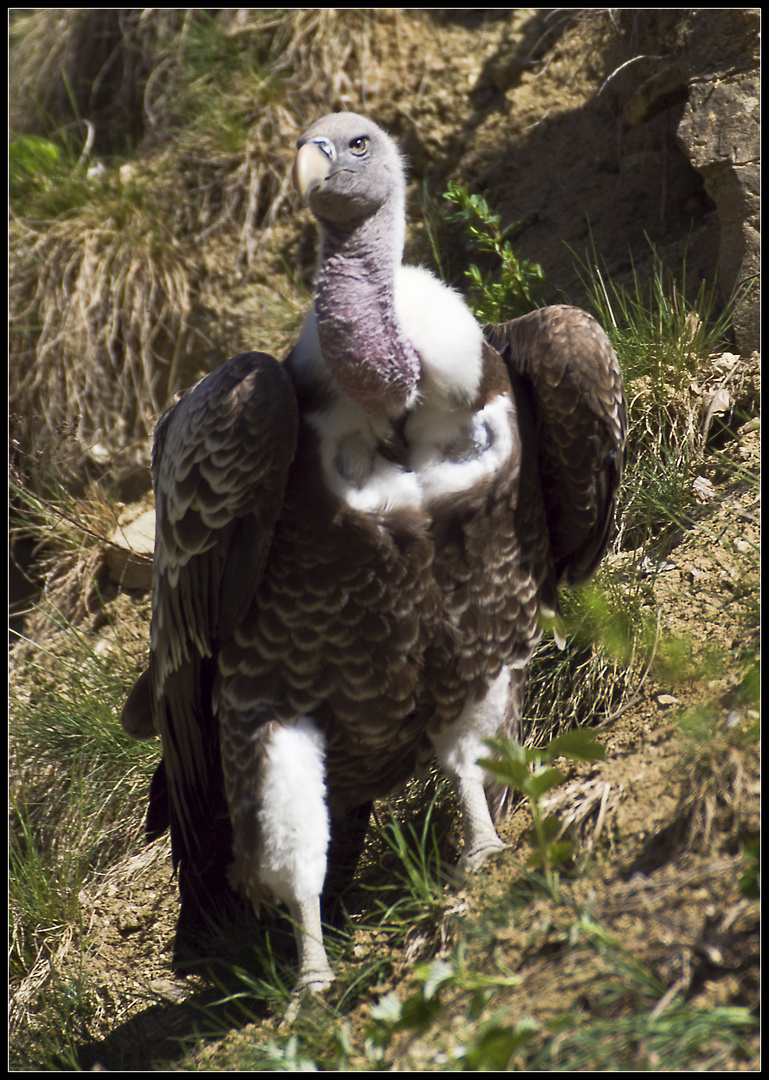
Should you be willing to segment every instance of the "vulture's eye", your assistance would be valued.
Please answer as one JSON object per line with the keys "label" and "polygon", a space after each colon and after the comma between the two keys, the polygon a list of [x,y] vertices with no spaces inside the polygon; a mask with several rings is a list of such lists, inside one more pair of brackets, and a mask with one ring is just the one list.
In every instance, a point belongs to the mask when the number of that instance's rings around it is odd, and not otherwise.
{"label": "vulture's eye", "polygon": [[349,145],[351,150],[354,155],[359,156],[363,155],[366,152],[369,141],[367,137],[359,137],[352,140]]}

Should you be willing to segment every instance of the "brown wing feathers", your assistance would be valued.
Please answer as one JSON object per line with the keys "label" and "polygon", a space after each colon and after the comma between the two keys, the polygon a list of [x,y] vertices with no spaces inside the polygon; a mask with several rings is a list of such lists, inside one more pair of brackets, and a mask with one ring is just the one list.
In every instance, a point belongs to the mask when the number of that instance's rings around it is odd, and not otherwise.
{"label": "brown wing feathers", "polygon": [[157,525],[150,676],[156,721],[162,735],[172,837],[176,857],[206,848],[202,838],[213,820],[223,820],[222,832],[227,833],[227,811],[222,788],[217,726],[212,705],[217,649],[240,622],[259,583],[263,563],[271,543],[296,442],[297,412],[293,389],[281,366],[270,356],[255,353],[238,356],[204,380],[165,415],[158,426],[153,457]]}
{"label": "brown wing feathers", "polygon": [[536,430],[536,443],[551,546],[559,584],[575,585],[589,579],[601,560],[608,542],[617,493],[624,466],[627,419],[621,372],[614,350],[598,323],[590,315],[574,307],[551,306],[506,323],[483,327],[486,338],[500,352],[512,375],[518,375],[528,396]]}

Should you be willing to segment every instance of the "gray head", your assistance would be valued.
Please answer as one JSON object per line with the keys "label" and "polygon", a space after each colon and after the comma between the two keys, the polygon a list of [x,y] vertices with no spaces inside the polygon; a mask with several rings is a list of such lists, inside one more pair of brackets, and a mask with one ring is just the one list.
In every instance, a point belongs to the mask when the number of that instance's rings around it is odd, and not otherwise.
{"label": "gray head", "polygon": [[293,176],[296,187],[319,221],[343,232],[351,231],[370,218],[386,210],[401,248],[405,226],[405,183],[403,162],[395,142],[370,119],[352,112],[330,114],[316,121],[297,142],[298,151],[294,165]]}
{"label": "gray head", "polygon": [[335,113],[317,120],[298,141],[293,176],[297,189],[310,206],[320,225],[321,249],[315,300],[318,339],[325,364],[340,387],[368,413],[378,430],[389,430],[391,418],[400,416],[416,395],[420,371],[419,357],[399,325],[394,304],[395,271],[401,261],[405,236],[405,184],[403,163],[395,142],[372,121],[356,113]]}

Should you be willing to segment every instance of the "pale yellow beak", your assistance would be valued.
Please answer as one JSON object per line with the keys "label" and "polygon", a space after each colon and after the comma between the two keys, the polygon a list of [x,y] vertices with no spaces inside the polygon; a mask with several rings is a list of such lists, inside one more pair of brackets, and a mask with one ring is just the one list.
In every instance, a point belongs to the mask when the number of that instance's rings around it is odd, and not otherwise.
{"label": "pale yellow beak", "polygon": [[306,203],[311,193],[327,176],[331,162],[326,154],[314,142],[307,142],[297,152],[292,171],[292,180],[303,202]]}

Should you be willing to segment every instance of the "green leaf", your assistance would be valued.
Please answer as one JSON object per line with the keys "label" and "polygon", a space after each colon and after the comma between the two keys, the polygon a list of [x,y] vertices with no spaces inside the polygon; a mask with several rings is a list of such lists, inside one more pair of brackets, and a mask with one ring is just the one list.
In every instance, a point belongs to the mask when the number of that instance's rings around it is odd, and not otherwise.
{"label": "green leaf", "polygon": [[527,790],[525,786],[531,775],[527,766],[522,762],[506,758],[501,760],[490,758],[481,758],[478,762],[482,767],[516,790],[523,792]]}
{"label": "green leaf", "polygon": [[[534,870],[541,871],[545,865],[545,860],[541,851],[535,848],[525,861],[525,866]],[[536,837],[534,832],[527,834],[532,843],[536,843]]]}
{"label": "green leaf", "polygon": [[10,166],[24,172],[30,176],[40,172],[49,176],[55,168],[59,160],[60,154],[59,148],[53,143],[42,137],[27,135],[19,138],[11,142],[8,149]]}
{"label": "green leaf", "polygon": [[487,1026],[468,1049],[464,1059],[466,1069],[476,1071],[483,1070],[508,1071],[512,1057],[533,1035],[535,1028],[534,1022],[520,1021],[515,1028],[504,1027],[496,1023]]}
{"label": "green leaf", "polygon": [[741,892],[747,899],[760,900],[760,842],[757,838],[746,842],[742,849],[741,855],[748,863],[748,867],[739,879],[738,886]]}
{"label": "green leaf", "polygon": [[558,867],[563,866],[572,856],[574,847],[573,843],[566,841],[559,841],[559,842],[548,845],[548,859],[551,865]]}
{"label": "green leaf", "polygon": [[553,739],[546,748],[548,758],[563,756],[584,761],[605,761],[605,747],[593,738],[592,733],[584,728],[575,728],[560,735]]}
{"label": "green leaf", "polygon": [[370,1015],[374,1020],[386,1023],[393,1024],[397,1023],[401,1018],[403,1010],[403,1005],[397,993],[393,991],[382,998],[374,1005],[371,1006]]}
{"label": "green leaf", "polygon": [[435,960],[429,965],[422,990],[423,995],[426,1000],[430,1000],[440,989],[444,985],[454,979],[455,973],[454,967],[450,962],[441,960]]}
{"label": "green leaf", "polygon": [[536,775],[530,776],[523,788],[529,796],[537,801],[544,793],[561,784],[565,778],[562,772],[556,768],[550,768],[544,770]]}
{"label": "green leaf", "polygon": [[542,821],[543,834],[546,841],[553,841],[558,835],[562,828],[562,823],[557,816],[551,815]]}
{"label": "green leaf", "polygon": [[40,187],[48,187],[56,173],[59,162],[60,152],[57,146],[48,140],[37,136],[23,136],[9,143],[9,192],[12,201],[22,199],[27,193]]}
{"label": "green leaf", "polygon": [[396,1026],[400,1030],[409,1030],[424,1031],[442,1012],[442,1007],[437,995],[427,1001],[421,992],[416,992],[408,997],[403,1004],[402,1014]]}

